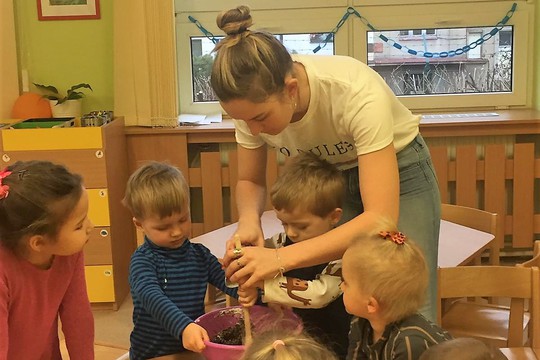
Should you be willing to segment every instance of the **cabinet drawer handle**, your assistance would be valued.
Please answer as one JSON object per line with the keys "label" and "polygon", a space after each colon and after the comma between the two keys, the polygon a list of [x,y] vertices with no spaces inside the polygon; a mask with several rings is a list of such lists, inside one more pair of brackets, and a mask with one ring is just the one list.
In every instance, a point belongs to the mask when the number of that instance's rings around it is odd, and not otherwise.
{"label": "cabinet drawer handle", "polygon": [[112,274],[111,270],[105,270],[104,273],[104,275],[108,277],[112,275]]}
{"label": "cabinet drawer handle", "polygon": [[9,162],[11,160],[9,155],[7,154],[3,154],[2,159],[4,162]]}
{"label": "cabinet drawer handle", "polygon": [[109,236],[107,235],[109,234],[107,230],[103,229],[100,231],[100,235],[103,237]]}
{"label": "cabinet drawer handle", "polygon": [[101,159],[104,155],[103,151],[101,150],[97,150],[95,153],[96,158]]}
{"label": "cabinet drawer handle", "polygon": [[104,190],[100,190],[99,192],[99,196],[101,197],[105,197],[106,195],[106,191]]}

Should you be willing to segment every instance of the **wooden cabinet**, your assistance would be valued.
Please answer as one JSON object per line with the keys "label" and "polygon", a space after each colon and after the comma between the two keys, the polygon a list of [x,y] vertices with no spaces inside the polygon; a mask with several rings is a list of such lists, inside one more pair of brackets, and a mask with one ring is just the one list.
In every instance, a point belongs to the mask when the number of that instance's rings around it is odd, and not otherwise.
{"label": "wooden cabinet", "polygon": [[47,160],[65,165],[73,172],[81,174],[89,194],[89,217],[95,227],[85,248],[85,270],[90,301],[101,306],[117,308],[121,303],[129,291],[128,280],[128,270],[130,257],[136,246],[134,229],[129,212],[121,203],[128,175],[126,143],[123,118],[116,118],[112,122],[100,127],[83,127],[28,129],[1,128],[0,144],[2,168],[19,160]]}

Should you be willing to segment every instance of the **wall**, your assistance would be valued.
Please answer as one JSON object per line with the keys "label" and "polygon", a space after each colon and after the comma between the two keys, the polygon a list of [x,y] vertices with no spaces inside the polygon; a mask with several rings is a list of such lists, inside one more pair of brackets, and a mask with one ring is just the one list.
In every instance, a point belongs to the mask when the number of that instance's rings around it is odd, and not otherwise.
{"label": "wall", "polygon": [[0,49],[1,53],[0,58],[0,119],[6,119],[11,117],[11,112],[13,105],[19,94],[18,90],[17,75],[15,70],[17,66],[15,33],[15,29],[13,11],[13,3],[9,1],[0,1]]}
{"label": "wall", "polygon": [[37,92],[31,82],[56,86],[62,93],[72,86],[79,83],[90,83],[94,92],[86,91],[87,96],[83,101],[83,113],[94,110],[112,110],[114,102],[113,95],[113,23],[112,0],[100,0],[101,19],[93,20],[59,20],[39,21],[37,15],[37,0],[32,0],[14,0],[19,62],[19,71],[26,69],[29,77],[30,91]]}
{"label": "wall", "polygon": [[[98,109],[112,109],[114,104],[113,93],[113,0],[100,0],[101,19],[97,20],[38,21],[37,16],[37,7],[36,0],[15,0],[14,2],[16,15],[18,55],[21,69],[27,69],[30,81],[47,84],[52,84],[63,89],[80,82],[89,82],[95,90],[87,98],[83,104],[83,112]],[[535,26],[535,61],[534,104],[535,108],[540,109],[540,26]],[[536,6],[536,23],[540,25],[540,6]]]}
{"label": "wall", "polygon": [[535,108],[540,110],[540,3],[537,3],[535,10],[535,42],[535,56],[534,61],[535,65],[534,84],[534,97],[533,99]]}

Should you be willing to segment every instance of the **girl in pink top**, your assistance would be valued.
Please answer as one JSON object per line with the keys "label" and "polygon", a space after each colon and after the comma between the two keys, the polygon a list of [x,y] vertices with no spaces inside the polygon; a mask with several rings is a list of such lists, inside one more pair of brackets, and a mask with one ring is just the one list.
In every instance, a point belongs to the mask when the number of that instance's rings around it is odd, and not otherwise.
{"label": "girl in pink top", "polygon": [[0,360],[53,360],[62,359],[59,348],[58,325],[59,316],[71,359],[88,360],[94,359],[93,345],[94,337],[93,319],[86,290],[82,249],[88,240],[93,226],[87,216],[88,208],[88,197],[80,176],[69,172],[65,167],[45,161],[16,162],[0,173]]}

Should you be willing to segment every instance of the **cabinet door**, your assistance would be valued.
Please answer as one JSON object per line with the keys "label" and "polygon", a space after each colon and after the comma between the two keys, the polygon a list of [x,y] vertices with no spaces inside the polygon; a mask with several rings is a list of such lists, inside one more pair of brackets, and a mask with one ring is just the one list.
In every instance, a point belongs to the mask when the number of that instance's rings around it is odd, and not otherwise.
{"label": "cabinet door", "polygon": [[87,290],[90,302],[115,302],[114,283],[114,278],[112,265],[104,265],[102,266],[85,266],[85,271]]}
{"label": "cabinet door", "polygon": [[88,242],[84,248],[84,255],[85,265],[103,265],[112,264],[111,242],[110,229],[109,227],[95,227],[91,233],[90,238]]}
{"label": "cabinet door", "polygon": [[103,146],[101,127],[74,127],[70,128],[53,128],[17,129],[1,130],[4,151],[52,150],[92,149],[101,149]]}
{"label": "cabinet door", "polygon": [[109,202],[108,193],[107,189],[88,189],[89,201],[89,206],[88,217],[96,227],[101,226],[110,226],[109,206]]}

